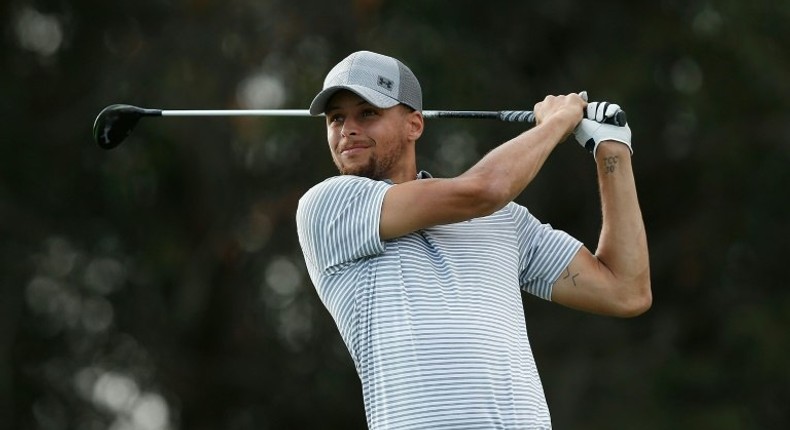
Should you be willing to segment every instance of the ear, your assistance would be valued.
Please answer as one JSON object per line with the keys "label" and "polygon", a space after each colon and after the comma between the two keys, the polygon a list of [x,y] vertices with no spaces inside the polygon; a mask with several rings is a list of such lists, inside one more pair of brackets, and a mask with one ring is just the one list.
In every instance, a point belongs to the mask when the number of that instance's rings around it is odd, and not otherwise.
{"label": "ear", "polygon": [[407,133],[409,140],[414,141],[418,140],[421,136],[423,132],[424,128],[424,118],[421,112],[417,111],[413,111],[408,113],[406,124],[407,128]]}

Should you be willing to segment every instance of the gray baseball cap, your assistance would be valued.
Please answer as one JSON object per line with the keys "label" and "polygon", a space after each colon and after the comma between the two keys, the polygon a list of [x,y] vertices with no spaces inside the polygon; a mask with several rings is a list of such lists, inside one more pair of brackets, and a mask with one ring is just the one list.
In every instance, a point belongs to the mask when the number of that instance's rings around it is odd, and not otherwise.
{"label": "gray baseball cap", "polygon": [[409,68],[400,61],[391,57],[367,51],[358,51],[347,57],[331,69],[325,79],[322,91],[317,94],[310,106],[309,111],[311,115],[318,115],[325,112],[328,101],[337,91],[345,89],[355,93],[374,106],[381,108],[389,108],[401,103],[406,105],[418,111],[422,111],[422,94],[420,85],[416,77]]}

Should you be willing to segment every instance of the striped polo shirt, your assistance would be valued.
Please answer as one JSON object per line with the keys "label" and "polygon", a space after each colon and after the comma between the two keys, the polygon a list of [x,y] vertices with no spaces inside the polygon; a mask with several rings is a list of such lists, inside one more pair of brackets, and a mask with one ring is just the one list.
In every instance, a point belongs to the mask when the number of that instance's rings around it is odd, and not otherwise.
{"label": "striped polo shirt", "polygon": [[553,284],[582,245],[576,239],[537,220],[524,207],[512,202],[492,215],[463,222],[426,228],[392,240],[380,240],[379,224],[382,201],[391,183],[353,176],[337,176],[316,185],[301,198],[297,212],[298,235],[310,276],[321,300],[335,320],[361,380],[368,426],[373,429],[550,429],[550,415],[526,331],[520,288],[549,301]]}

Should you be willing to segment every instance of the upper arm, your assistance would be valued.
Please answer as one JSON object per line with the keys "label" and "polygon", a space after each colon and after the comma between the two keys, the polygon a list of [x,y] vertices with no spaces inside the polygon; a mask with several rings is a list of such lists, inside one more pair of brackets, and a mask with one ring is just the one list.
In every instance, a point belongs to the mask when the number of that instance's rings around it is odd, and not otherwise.
{"label": "upper arm", "polygon": [[394,238],[425,228],[437,225],[455,223],[490,214],[499,208],[498,196],[494,195],[479,178],[461,176],[449,179],[425,179],[409,181],[389,187],[384,197],[382,206],[379,230],[382,240]]}
{"label": "upper arm", "polygon": [[[582,246],[553,285],[551,298],[553,302],[572,308],[598,314],[626,317],[640,314],[649,308],[652,299],[649,293],[649,275],[632,279],[620,279],[597,257],[590,252],[588,248]],[[644,287],[647,283],[647,295]]]}

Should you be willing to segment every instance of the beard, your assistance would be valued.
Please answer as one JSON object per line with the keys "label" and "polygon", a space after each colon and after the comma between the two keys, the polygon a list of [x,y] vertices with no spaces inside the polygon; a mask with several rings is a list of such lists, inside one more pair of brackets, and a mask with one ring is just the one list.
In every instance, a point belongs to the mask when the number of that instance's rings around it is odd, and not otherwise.
{"label": "beard", "polygon": [[[341,175],[352,175],[369,178],[375,180],[380,180],[389,179],[392,170],[399,159],[402,151],[402,145],[392,146],[392,148],[380,156],[372,151],[367,160],[363,163],[347,166],[336,158],[334,161]],[[377,143],[374,141],[374,148]]]}

